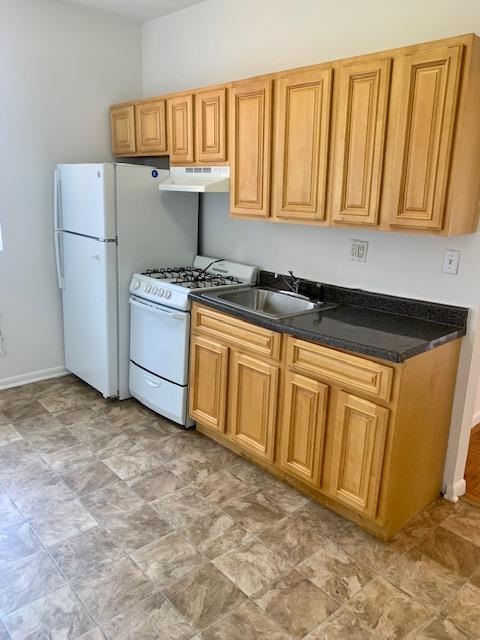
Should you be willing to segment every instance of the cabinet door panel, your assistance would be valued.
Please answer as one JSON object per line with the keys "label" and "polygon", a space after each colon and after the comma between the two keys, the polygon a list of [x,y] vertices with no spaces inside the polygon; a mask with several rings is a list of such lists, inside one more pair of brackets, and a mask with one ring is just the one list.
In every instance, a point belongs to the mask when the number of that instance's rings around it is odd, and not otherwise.
{"label": "cabinet door panel", "polygon": [[281,464],[285,470],[311,485],[318,487],[320,483],[320,476],[323,452],[323,447],[327,406],[328,386],[319,382],[288,371],[285,384],[285,403],[283,413],[281,453]]}
{"label": "cabinet door panel", "polygon": [[397,84],[396,128],[395,141],[391,151],[394,155],[392,174],[392,200],[393,216],[391,220],[392,226],[438,230],[442,228],[448,184],[451,151],[459,89],[459,83],[463,46],[454,46],[432,49],[403,57],[400,61],[398,75],[394,80]]}
{"label": "cabinet door panel", "polygon": [[196,159],[200,162],[219,162],[226,161],[226,106],[225,102],[226,88],[222,88],[211,91],[196,93]]}
{"label": "cabinet door panel", "polygon": [[333,206],[333,221],[342,222],[360,224],[376,224],[378,220],[384,160],[386,124],[390,82],[391,58],[341,66],[339,74],[339,89],[335,148]]}
{"label": "cabinet door panel", "polygon": [[190,163],[194,161],[194,139],[193,102],[194,98],[192,94],[188,94],[171,98],[167,100],[168,110],[168,131],[170,158],[171,163]]}
{"label": "cabinet door panel", "polygon": [[288,219],[325,220],[326,192],[331,101],[332,69],[321,69],[315,71],[301,72],[279,79],[277,84],[276,121],[275,184],[274,190],[275,216]]}
{"label": "cabinet door panel", "polygon": [[165,100],[158,100],[139,104],[135,106],[137,145],[137,149],[139,152],[155,154],[163,154],[167,153],[166,107]]}
{"label": "cabinet door panel", "polygon": [[387,431],[389,410],[370,402],[344,392],[339,392],[336,417],[334,427],[334,441],[332,454],[330,490],[334,498],[361,513],[375,517],[378,505],[378,499]]}
{"label": "cabinet door panel", "polygon": [[225,432],[225,415],[227,392],[228,351],[227,347],[207,339],[194,336],[191,343],[191,355],[189,401],[190,417],[221,433]]}
{"label": "cabinet door panel", "polygon": [[229,432],[232,439],[240,446],[272,462],[274,451],[274,438],[276,415],[278,378],[279,368],[241,353],[234,352],[231,359],[231,374],[229,390],[229,400],[231,404],[231,410],[229,414]]}
{"label": "cabinet door panel", "polygon": [[270,194],[271,118],[272,80],[262,80],[260,81],[247,81],[234,85],[230,92],[230,110],[229,125],[231,133],[230,146],[231,173],[230,212],[244,216],[265,217],[269,216]]}
{"label": "cabinet door panel", "polygon": [[132,153],[136,152],[135,129],[135,124],[134,105],[130,105],[123,107],[114,107],[110,109],[111,134],[112,138],[112,155],[118,155]]}

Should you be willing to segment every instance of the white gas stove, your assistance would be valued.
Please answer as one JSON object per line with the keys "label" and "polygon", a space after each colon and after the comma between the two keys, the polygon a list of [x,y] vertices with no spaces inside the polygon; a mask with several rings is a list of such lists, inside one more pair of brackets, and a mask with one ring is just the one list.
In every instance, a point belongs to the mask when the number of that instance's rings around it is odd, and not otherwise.
{"label": "white gas stove", "polygon": [[130,360],[129,381],[130,393],[141,402],[155,411],[186,427],[194,424],[188,417],[188,373],[190,330],[190,307],[189,292],[193,290],[203,291],[251,286],[256,283],[257,267],[230,262],[217,258],[197,256],[192,265],[152,268],[143,273],[135,273],[131,280],[130,289],[131,320],[130,325]]}

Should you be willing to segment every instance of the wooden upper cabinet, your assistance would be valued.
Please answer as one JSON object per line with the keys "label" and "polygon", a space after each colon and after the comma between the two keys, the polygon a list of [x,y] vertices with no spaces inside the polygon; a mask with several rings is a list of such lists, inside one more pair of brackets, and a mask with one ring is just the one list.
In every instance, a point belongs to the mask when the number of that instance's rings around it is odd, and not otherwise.
{"label": "wooden upper cabinet", "polygon": [[391,189],[389,196],[390,223],[393,227],[441,230],[443,226],[451,159],[452,142],[455,126],[463,51],[463,45],[425,49],[399,58],[392,89],[397,97],[392,106],[391,115],[395,133],[389,152],[392,156]]}
{"label": "wooden upper cabinet", "polygon": [[112,151],[113,155],[122,155],[136,152],[135,127],[135,117],[134,104],[125,106],[111,107],[110,114]]}
{"label": "wooden upper cabinet", "polygon": [[385,141],[392,58],[381,59],[340,64],[338,79],[339,84],[336,115],[335,152],[333,171],[332,221],[337,222],[374,225],[378,223],[385,152]]}
{"label": "wooden upper cabinet", "polygon": [[230,138],[229,150],[231,170],[230,212],[241,216],[268,217],[270,205],[270,173],[271,139],[272,79],[262,79],[235,83],[230,90],[229,124]]}
{"label": "wooden upper cabinet", "polygon": [[273,199],[274,217],[316,221],[324,221],[326,214],[326,194],[330,120],[331,114],[332,69],[323,67],[317,69],[294,73],[281,77],[276,81],[275,98],[275,133]]}
{"label": "wooden upper cabinet", "polygon": [[227,160],[226,139],[226,90],[224,86],[220,88],[196,93],[195,98],[195,106],[196,157],[197,162],[223,162]]}
{"label": "wooden upper cabinet", "polygon": [[171,163],[192,163],[194,160],[194,94],[182,94],[167,99],[168,119],[168,145]]}
{"label": "wooden upper cabinet", "polygon": [[168,153],[167,142],[166,111],[166,101],[163,99],[144,102],[135,105],[137,148],[138,153],[148,153],[154,155],[164,154]]}

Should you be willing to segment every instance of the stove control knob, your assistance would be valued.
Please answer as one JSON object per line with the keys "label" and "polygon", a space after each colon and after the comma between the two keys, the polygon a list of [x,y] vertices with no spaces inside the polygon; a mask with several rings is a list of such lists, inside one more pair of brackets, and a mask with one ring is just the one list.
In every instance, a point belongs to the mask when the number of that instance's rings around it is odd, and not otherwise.
{"label": "stove control knob", "polygon": [[158,288],[156,287],[155,286],[152,290],[152,294],[155,295],[157,295],[158,291]]}
{"label": "stove control knob", "polygon": [[144,288],[144,289],[148,294],[151,290],[151,286],[150,284],[146,284]]}
{"label": "stove control knob", "polygon": [[138,289],[140,286],[140,281],[136,278],[134,278],[132,282],[132,288],[134,289]]}
{"label": "stove control knob", "polygon": [[160,288],[158,291],[158,295],[160,296],[164,296],[165,294],[165,290]]}
{"label": "stove control knob", "polygon": [[171,292],[167,290],[166,290],[164,294],[167,299],[169,299],[171,296]]}

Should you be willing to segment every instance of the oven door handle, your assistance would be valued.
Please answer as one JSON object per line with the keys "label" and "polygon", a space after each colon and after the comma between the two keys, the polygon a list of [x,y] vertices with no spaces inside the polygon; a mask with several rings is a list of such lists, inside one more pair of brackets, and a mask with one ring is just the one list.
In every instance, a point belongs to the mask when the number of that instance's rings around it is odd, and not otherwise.
{"label": "oven door handle", "polygon": [[156,305],[150,304],[146,302],[140,302],[135,299],[130,297],[129,301],[131,305],[141,309],[146,310],[155,314],[161,315],[168,319],[175,320],[185,320],[187,313],[182,314],[162,309]]}

